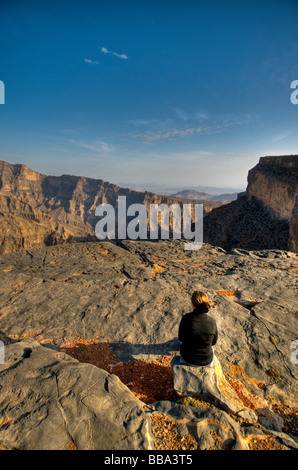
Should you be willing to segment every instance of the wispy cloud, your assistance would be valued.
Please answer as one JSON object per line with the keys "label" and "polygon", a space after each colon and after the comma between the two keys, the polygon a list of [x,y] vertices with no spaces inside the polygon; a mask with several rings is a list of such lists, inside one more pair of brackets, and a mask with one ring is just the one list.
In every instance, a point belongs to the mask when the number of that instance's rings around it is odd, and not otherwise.
{"label": "wispy cloud", "polygon": [[[204,120],[204,125],[202,122],[199,127],[193,120],[183,127],[175,127],[169,126],[166,128],[163,126],[159,128],[149,129],[141,133],[130,135],[133,138],[138,138],[142,142],[148,144],[161,140],[171,140],[173,139],[190,137],[196,135],[212,135],[223,131],[228,128],[236,126],[248,125],[257,120],[257,115],[233,116],[235,115],[224,116],[220,119],[212,120],[207,119],[207,115],[201,115],[201,120]],[[186,116],[181,111],[180,119],[187,122]],[[144,120],[144,126],[147,121]]]}
{"label": "wispy cloud", "polygon": [[143,134],[143,139],[147,142],[152,142],[164,139],[168,139],[176,137],[184,137],[191,136],[195,134],[200,134],[207,133],[207,129],[204,129],[200,127],[187,127],[189,128],[180,129],[174,128],[172,129],[162,130],[154,132],[147,131],[147,132]]}
{"label": "wispy cloud", "polygon": [[94,60],[86,58],[82,60],[85,60],[83,61],[89,64],[97,65],[100,63],[96,60]]}
{"label": "wispy cloud", "polygon": [[194,119],[200,120],[209,118],[207,117],[209,116],[205,113],[196,113],[194,117],[196,118]]}
{"label": "wispy cloud", "polygon": [[208,117],[209,116],[205,113],[199,112],[187,111],[183,109],[175,107],[171,110],[174,112],[176,118],[186,122],[186,121],[190,121],[207,119]]}
{"label": "wispy cloud", "polygon": [[169,119],[135,119],[126,121],[127,124],[132,125],[136,128],[142,128],[146,127],[152,129],[163,129],[173,124],[173,119],[171,118],[167,118]]}
{"label": "wispy cloud", "polygon": [[173,108],[173,110],[176,116],[180,119],[184,121],[188,121],[190,118],[189,114],[184,111],[183,109],[177,108]]}
{"label": "wispy cloud", "polygon": [[111,54],[121,59],[128,59],[128,56],[125,54],[120,54],[116,52],[108,50],[107,48],[103,47],[99,47],[99,49],[100,49],[102,53],[107,54]]}
{"label": "wispy cloud", "polygon": [[282,133],[276,135],[272,137],[271,142],[275,143],[285,139],[291,135],[293,133],[290,131],[284,131],[286,132]]}
{"label": "wispy cloud", "polygon": [[198,134],[212,134],[219,131],[221,126],[216,126],[194,127],[179,128],[175,128],[167,129],[152,131],[147,131],[142,134],[136,134],[131,137],[137,138],[141,138],[145,143],[151,143],[156,141],[161,140],[183,137],[189,137]]}
{"label": "wispy cloud", "polygon": [[68,135],[71,135],[80,133],[80,130],[79,129],[75,129],[69,128],[67,129],[61,129],[61,133]]}
{"label": "wispy cloud", "polygon": [[112,146],[108,143],[99,139],[97,139],[90,141],[86,141],[71,139],[68,141],[79,147],[84,148],[92,152],[94,152],[100,154],[105,153],[109,153],[114,151],[114,147]]}

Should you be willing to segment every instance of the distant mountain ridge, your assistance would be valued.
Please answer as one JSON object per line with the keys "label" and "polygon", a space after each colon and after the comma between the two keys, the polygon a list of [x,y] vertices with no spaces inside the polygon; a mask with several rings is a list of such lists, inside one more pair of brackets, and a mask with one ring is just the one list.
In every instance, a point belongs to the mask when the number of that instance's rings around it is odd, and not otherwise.
{"label": "distant mountain ridge", "polygon": [[141,184],[131,183],[117,182],[118,186],[125,188],[129,188],[134,190],[143,192],[148,191],[158,194],[167,196],[189,190],[192,191],[196,191],[200,193],[204,193],[212,197],[216,196],[220,197],[228,194],[232,194],[236,195],[244,190],[244,187],[240,188],[233,187],[225,187],[203,186],[200,185],[196,186],[188,185],[190,186],[167,186],[155,183],[139,183]]}
{"label": "distant mountain ridge", "polygon": [[185,189],[185,190],[178,191],[177,193],[170,194],[170,197],[186,198],[187,199],[197,201],[205,200],[206,201],[211,201],[230,202],[237,199],[237,194],[239,193],[227,193],[219,195],[211,195],[211,194],[190,189],[190,190]]}

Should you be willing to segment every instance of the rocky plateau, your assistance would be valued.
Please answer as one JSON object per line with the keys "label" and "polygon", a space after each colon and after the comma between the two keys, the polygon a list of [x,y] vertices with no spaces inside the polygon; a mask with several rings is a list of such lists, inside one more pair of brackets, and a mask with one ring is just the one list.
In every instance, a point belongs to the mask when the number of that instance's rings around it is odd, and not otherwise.
{"label": "rocky plateau", "polygon": [[[118,244],[110,242],[86,242],[60,245],[3,254],[0,258],[1,297],[0,302],[0,329],[5,351],[5,362],[0,367],[0,398],[1,408],[0,441],[3,448],[20,449],[154,449],[158,448],[181,449],[239,449],[262,448],[297,449],[297,364],[294,347],[298,329],[297,281],[298,263],[296,253],[280,250],[249,251],[241,249],[226,250],[206,244],[198,251],[185,251],[183,240],[152,242],[124,241]],[[179,354],[178,327],[182,315],[190,310],[190,295],[196,289],[205,290],[214,304],[210,314],[217,320],[219,339],[215,352],[225,377],[237,395],[237,409],[224,408],[207,400],[195,402],[195,398],[174,395],[174,381],[165,387],[154,375],[144,378],[144,391],[153,380],[153,388],[161,391],[150,400],[140,398],[132,382],[126,383],[116,368],[145,366],[149,369],[152,364],[160,371],[171,373],[170,361]],[[97,345],[110,347],[110,355],[104,369],[88,358],[88,351]],[[157,431],[161,419],[163,430],[166,424],[175,428],[176,447],[160,447],[168,440]],[[81,341],[87,347],[78,360],[73,346]],[[135,378],[140,383],[143,377],[136,371]],[[162,357],[167,361],[165,367],[158,359]],[[275,425],[272,415],[277,418],[279,425]]]}

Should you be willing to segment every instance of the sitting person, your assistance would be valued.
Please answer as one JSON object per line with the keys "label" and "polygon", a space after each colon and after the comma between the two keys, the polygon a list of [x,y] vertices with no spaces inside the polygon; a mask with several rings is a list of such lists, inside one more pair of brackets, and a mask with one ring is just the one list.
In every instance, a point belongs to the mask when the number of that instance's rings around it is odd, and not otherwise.
{"label": "sitting person", "polygon": [[208,296],[203,291],[195,291],[192,295],[191,299],[193,308],[193,311],[184,315],[180,321],[178,337],[180,342],[180,363],[195,366],[205,366],[214,367],[214,361],[213,346],[216,344],[218,336],[217,328],[215,320],[207,314],[211,306],[208,300]]}

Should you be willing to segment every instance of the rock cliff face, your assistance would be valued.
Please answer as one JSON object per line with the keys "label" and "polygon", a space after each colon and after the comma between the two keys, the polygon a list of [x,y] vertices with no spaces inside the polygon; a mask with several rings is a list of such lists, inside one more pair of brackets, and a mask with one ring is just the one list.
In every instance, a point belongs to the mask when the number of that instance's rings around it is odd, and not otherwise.
{"label": "rock cliff face", "polygon": [[[143,204],[148,210],[150,204],[158,204],[189,203],[191,202],[147,192],[143,193],[120,187],[102,180],[68,175],[57,176],[47,176],[34,171],[23,165],[13,165],[0,160],[0,219],[1,223],[0,244],[0,254],[34,246],[46,246],[68,241],[96,240],[95,233],[95,226],[99,219],[95,215],[95,210],[98,205],[104,203],[110,204],[116,207],[118,195],[126,196],[127,205],[135,203]],[[211,200],[210,206],[203,206],[206,212],[214,208],[214,204]]]}
{"label": "rock cliff face", "polygon": [[298,193],[298,155],[291,156],[271,157],[262,157],[257,165],[249,171],[247,189],[245,193],[241,193],[236,201],[215,209],[204,218],[204,236],[206,242],[226,248],[239,247],[247,249],[268,249],[272,248],[297,250],[297,211],[293,211]]}
{"label": "rock cliff face", "polygon": [[297,253],[298,251],[298,198],[297,196],[295,205],[292,211],[290,222],[289,247],[290,250]]}
{"label": "rock cliff face", "polygon": [[292,211],[295,204],[298,191],[298,156],[282,156],[280,157],[261,157],[258,164],[248,172],[248,177],[247,196],[248,200],[255,198],[277,215],[284,219],[290,220]]}

